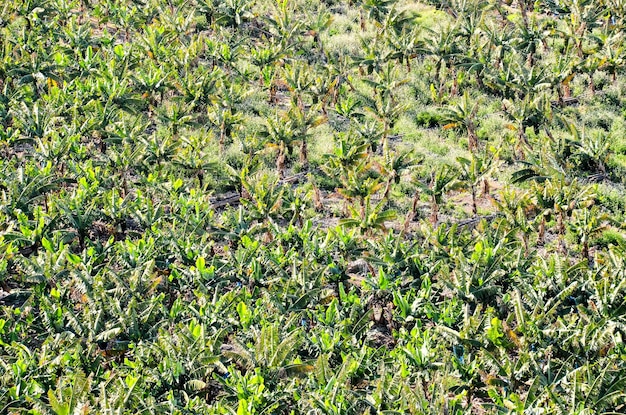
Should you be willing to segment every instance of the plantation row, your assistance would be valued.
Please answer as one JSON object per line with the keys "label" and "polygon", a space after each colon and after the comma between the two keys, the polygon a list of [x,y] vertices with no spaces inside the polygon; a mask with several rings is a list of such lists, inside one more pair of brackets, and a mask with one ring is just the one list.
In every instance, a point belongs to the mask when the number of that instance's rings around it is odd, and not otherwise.
{"label": "plantation row", "polygon": [[8,0],[0,6],[0,414],[148,413],[257,414],[610,414],[626,412],[626,225],[625,6],[620,1],[374,0],[334,1],[308,0],[101,0]]}

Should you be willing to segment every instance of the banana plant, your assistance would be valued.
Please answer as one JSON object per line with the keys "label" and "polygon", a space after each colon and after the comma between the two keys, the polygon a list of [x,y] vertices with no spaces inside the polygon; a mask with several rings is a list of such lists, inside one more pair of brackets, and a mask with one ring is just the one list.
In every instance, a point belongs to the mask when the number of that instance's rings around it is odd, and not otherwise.
{"label": "banana plant", "polygon": [[293,127],[287,119],[277,117],[271,118],[267,118],[264,128],[260,135],[263,139],[267,140],[268,146],[273,149],[277,149],[276,166],[276,170],[279,178],[283,179],[287,160],[287,155],[292,153],[293,145],[297,139],[296,133]]}
{"label": "banana plant", "polygon": [[611,138],[599,133],[587,133],[584,131],[579,131],[574,124],[570,124],[570,130],[573,136],[573,140],[578,146],[577,150],[581,156],[588,159],[593,166],[594,170],[600,172],[594,176],[601,180],[605,178],[607,173],[606,164],[607,161],[610,156],[610,139]]}
{"label": "banana plant", "polygon": [[157,104],[157,95],[159,98],[159,102],[163,103],[164,94],[166,90],[170,88],[169,81],[170,74],[154,64],[153,64],[144,71],[139,71],[131,77],[136,87],[142,98],[147,100],[151,109],[155,108]]}
{"label": "banana plant", "polygon": [[564,239],[568,217],[577,207],[591,207],[596,196],[596,187],[588,185],[581,185],[577,178],[571,179],[566,176],[562,169],[555,161],[548,165],[538,165],[534,163],[527,163],[528,168],[519,170],[513,174],[513,182],[522,182],[530,180],[534,181],[534,191],[539,205],[543,210],[540,216],[540,222],[539,239],[543,241],[546,219],[553,214],[556,218],[556,230],[559,237],[559,250],[564,253],[566,248]]}
{"label": "banana plant", "polygon": [[571,221],[568,221],[568,226],[576,235],[581,247],[581,254],[582,258],[587,259],[590,264],[592,264],[592,258],[590,254],[590,247],[591,239],[606,228],[606,215],[601,214],[597,206],[593,206],[591,209],[573,210]]}
{"label": "banana plant", "polygon": [[302,333],[300,329],[291,330],[284,334],[280,333],[277,326],[272,324],[265,324],[260,330],[256,329],[256,338],[251,348],[238,342],[222,346],[222,355],[236,362],[242,369],[249,370],[257,367],[264,377],[274,378],[281,377],[291,377],[308,373],[313,371],[314,366],[304,363],[293,363],[294,358],[297,354],[298,347],[302,339]]}
{"label": "banana plant", "polygon": [[364,72],[369,75],[383,68],[385,63],[388,62],[392,55],[393,52],[380,43],[376,37],[373,42],[368,42],[365,38],[360,39],[361,47],[360,54],[352,57],[353,66],[356,66],[360,72]]}
{"label": "banana plant", "polygon": [[6,177],[2,186],[4,191],[2,195],[3,209],[6,214],[13,217],[17,217],[21,213],[26,215],[29,219],[33,219],[34,210],[41,208],[48,211],[49,199],[49,194],[58,189],[65,183],[71,182],[69,180],[52,174],[52,164],[48,162],[45,166],[41,167],[29,165],[25,168],[21,167],[17,167],[10,176]]}
{"label": "banana plant", "polygon": [[342,178],[341,187],[336,190],[344,197],[346,202],[351,202],[356,201],[360,218],[365,220],[366,214],[366,210],[369,205],[371,197],[375,195],[384,185],[376,178],[367,177],[369,165],[362,163],[354,170],[348,171],[346,176]]}
{"label": "banana plant", "polygon": [[390,151],[389,144],[389,137],[402,113],[406,110],[406,105],[402,104],[394,103],[391,98],[386,99],[377,95],[373,100],[368,100],[364,105],[364,109],[372,115],[382,126],[382,135],[380,143],[381,153],[387,157]]}
{"label": "banana plant", "polygon": [[292,100],[291,106],[287,115],[287,116],[293,127],[296,136],[296,140],[300,142],[300,153],[299,155],[300,161],[305,169],[307,169],[309,161],[308,154],[308,142],[311,135],[310,131],[326,122],[327,118],[322,115],[318,115],[319,106],[313,106],[306,110]]}
{"label": "banana plant", "polygon": [[432,225],[436,225],[439,221],[439,214],[440,208],[446,194],[461,187],[461,183],[458,179],[458,172],[450,165],[444,164],[443,166],[431,172],[429,185],[418,180],[416,184],[418,188],[416,195],[420,192],[428,196],[430,203],[431,210],[430,221]]}
{"label": "banana plant", "polygon": [[[17,223],[6,230],[3,237],[4,241],[8,242],[16,248],[18,254],[27,257],[37,253],[42,245],[42,241],[46,238],[52,239],[51,232],[58,220],[57,216],[50,217],[44,213],[40,206],[36,206],[32,212],[32,219],[22,212],[16,212],[17,219]],[[16,224],[19,231],[13,229]],[[14,249],[6,248],[10,251],[14,251]]]}
{"label": "banana plant", "polygon": [[263,175],[255,179],[247,177],[242,183],[249,197],[248,199],[242,199],[243,206],[247,208],[251,219],[256,220],[260,220],[266,225],[272,222],[273,218],[277,218],[281,213],[285,188],[279,185],[277,181],[273,180],[267,175]]}
{"label": "banana plant", "polygon": [[166,335],[166,328],[162,329],[157,342],[139,346],[135,353],[135,357],[143,362],[143,370],[153,387],[164,392],[170,390],[183,391],[192,396],[202,396],[207,387],[213,382],[212,373],[228,374],[228,369],[221,363],[219,347],[221,341],[222,331],[215,332],[205,323],[192,318],[188,323],[180,323],[175,326],[179,335],[175,337]]}
{"label": "banana plant", "polygon": [[335,103],[334,110],[337,114],[346,119],[351,120],[358,117],[363,115],[360,109],[361,102],[358,100],[350,96],[348,96]]}
{"label": "banana plant", "polygon": [[148,58],[156,61],[157,62],[161,62],[166,61],[169,57],[170,53],[168,50],[167,45],[174,41],[175,37],[175,33],[166,31],[165,27],[155,24],[147,26],[137,40],[137,42],[144,50]]}
{"label": "banana plant", "polygon": [[326,11],[320,13],[316,13],[312,16],[307,16],[307,21],[305,26],[308,30],[307,34],[312,37],[315,44],[321,56],[325,57],[327,60],[327,53],[324,47],[321,37],[322,33],[328,30],[332,24],[334,19],[332,14]]}
{"label": "banana plant", "polygon": [[421,29],[415,28],[407,29],[404,26],[400,32],[394,30],[389,32],[386,40],[390,49],[394,51],[391,56],[394,60],[395,58],[399,64],[405,64],[408,72],[412,72],[411,60],[415,58],[419,49],[423,48],[420,42],[419,37]]}
{"label": "banana plant", "polygon": [[421,161],[420,159],[414,158],[411,151],[408,152],[392,153],[385,157],[383,163],[378,163],[378,166],[382,175],[387,177],[385,184],[385,188],[381,199],[389,201],[392,184],[399,184],[404,171],[414,169]]}
{"label": "banana plant", "polygon": [[529,145],[526,129],[532,126],[537,131],[539,127],[548,121],[551,113],[550,102],[544,94],[535,95],[527,94],[519,103],[514,103],[509,100],[503,100],[503,109],[508,118],[515,123],[506,126],[510,129],[517,132],[518,139],[516,145],[517,152],[521,160],[525,159],[525,155]]}
{"label": "banana plant", "polygon": [[244,117],[231,107],[213,105],[208,107],[207,108],[207,112],[209,121],[212,126],[217,129],[219,133],[218,136],[219,149],[222,154],[225,152],[226,140],[231,138],[232,134],[241,123]]}
{"label": "banana plant", "polygon": [[385,210],[386,201],[382,200],[372,207],[368,196],[366,196],[363,200],[365,205],[358,210],[351,208],[350,209],[352,217],[339,220],[339,225],[351,228],[358,228],[361,234],[371,235],[376,230],[387,231],[386,225],[396,218],[396,212],[392,210]]}
{"label": "banana plant", "polygon": [[459,179],[463,184],[466,189],[469,189],[472,200],[472,213],[475,217],[478,213],[477,202],[477,189],[482,183],[484,188],[488,191],[488,183],[490,176],[498,167],[497,154],[486,154],[482,157],[472,153],[470,158],[458,157],[457,161],[461,166]]}
{"label": "banana plant", "polygon": [[212,99],[217,91],[221,82],[223,82],[224,73],[221,68],[217,67],[210,71],[201,67],[194,71],[186,71],[182,74],[175,72],[176,80],[175,84],[177,91],[181,96],[182,100],[189,105],[189,111],[202,111],[211,103]]}
{"label": "banana plant", "polygon": [[41,139],[46,138],[52,133],[54,124],[59,119],[53,115],[49,108],[40,108],[39,103],[34,103],[31,108],[24,103],[23,102],[20,108],[15,108],[11,111],[16,128],[28,139],[32,140],[37,138]]}
{"label": "banana plant", "polygon": [[324,155],[325,162],[321,167],[327,175],[338,180],[347,176],[349,171],[360,168],[358,166],[365,162],[368,156],[367,151],[368,143],[357,145],[351,142],[346,136],[337,136],[338,142],[332,153],[328,153]]}
{"label": "banana plant", "polygon": [[79,372],[74,375],[72,380],[65,378],[60,379],[55,389],[48,390],[47,396],[49,404],[45,405],[42,399],[38,406],[42,409],[46,408],[50,410],[56,415],[67,415],[82,412],[88,410],[90,401],[89,392],[91,387],[92,379],[87,377],[84,373]]}
{"label": "banana plant", "polygon": [[169,131],[173,139],[177,139],[182,128],[197,125],[196,119],[189,109],[189,105],[187,105],[182,102],[176,102],[159,107],[157,111],[157,118]]}
{"label": "banana plant", "polygon": [[78,241],[78,246],[81,251],[85,249],[88,236],[88,232],[91,227],[93,222],[96,218],[95,211],[95,207],[84,200],[81,200],[76,196],[67,203],[59,203],[57,206],[62,216],[73,231],[67,234],[71,236],[75,235]]}
{"label": "banana plant", "polygon": [[313,78],[311,73],[311,69],[307,64],[300,61],[296,61],[291,64],[286,64],[282,70],[282,77],[285,81],[287,87],[291,94],[291,101],[295,103],[300,110],[304,110],[304,105],[303,96],[309,89],[313,83]]}
{"label": "banana plant", "polygon": [[[505,215],[507,225],[519,230],[524,247],[524,251],[528,254],[530,245],[529,238],[533,229],[533,223],[528,216],[529,210],[533,207],[538,208],[538,204],[533,204],[530,191],[519,191],[509,188],[503,188],[499,194],[500,198],[494,200],[499,212]],[[540,220],[544,221],[540,227],[537,243],[542,245],[545,231],[545,221],[549,212],[541,209],[537,215]],[[544,228],[542,232],[542,225]]]}
{"label": "banana plant", "polygon": [[[38,50],[37,53],[31,53],[29,61],[23,61],[21,65],[15,67],[7,71],[7,75],[16,80],[18,84],[31,86],[31,92],[36,102],[41,96],[48,83],[48,78],[58,84],[62,84],[62,80],[57,74],[58,66],[52,63],[54,59],[50,59],[45,50]],[[33,44],[41,44],[38,40]]]}
{"label": "banana plant", "polygon": [[470,100],[469,93],[466,91],[460,104],[452,106],[445,107],[442,118],[442,122],[446,123],[443,127],[444,130],[452,128],[462,128],[466,130],[468,137],[468,147],[471,153],[475,153],[478,149],[478,144],[476,117],[480,102],[478,100],[472,105]]}
{"label": "banana plant", "polygon": [[375,70],[373,74],[373,79],[364,79],[365,84],[373,88],[375,95],[379,97],[384,101],[390,100],[393,104],[397,103],[394,93],[402,86],[408,82],[408,80],[399,78],[398,72],[396,68],[388,62],[386,65],[379,70]]}
{"label": "banana plant", "polygon": [[254,17],[251,9],[254,3],[254,0],[228,0],[224,2],[212,0],[207,1],[203,1],[207,8],[205,12],[210,23],[215,23],[224,26],[237,27],[248,21]]}
{"label": "banana plant", "polygon": [[278,0],[269,14],[264,19],[270,27],[270,31],[276,34],[282,47],[285,49],[293,49],[298,42],[304,27],[304,21],[295,18],[293,11],[293,9],[288,1],[284,0]]}

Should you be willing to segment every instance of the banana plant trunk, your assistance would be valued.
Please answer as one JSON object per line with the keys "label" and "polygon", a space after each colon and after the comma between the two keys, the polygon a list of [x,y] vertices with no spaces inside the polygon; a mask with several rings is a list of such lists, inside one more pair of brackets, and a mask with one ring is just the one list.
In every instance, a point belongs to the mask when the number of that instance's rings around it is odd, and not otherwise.
{"label": "banana plant trunk", "polygon": [[546,224],[546,216],[542,213],[538,231],[538,239],[537,244],[542,246],[543,245],[544,245],[545,236]]}
{"label": "banana plant trunk", "polygon": [[419,201],[420,195],[419,189],[418,191],[417,189],[413,197],[411,210],[407,213],[404,224],[403,225],[403,233],[407,232],[411,222],[412,222],[415,217],[417,213],[417,205]]}
{"label": "banana plant trunk", "polygon": [[219,150],[220,154],[223,154],[225,150],[225,138],[226,140],[225,127],[223,123],[222,124],[220,127],[219,146]]}
{"label": "banana plant trunk", "polygon": [[314,208],[316,212],[321,212],[324,210],[324,206],[322,200],[319,188],[313,183],[312,185],[313,187],[313,198]]}
{"label": "banana plant trunk", "polygon": [[477,203],[476,186],[472,184],[471,187],[472,207],[472,212],[474,216],[477,216]]}
{"label": "banana plant trunk", "polygon": [[484,178],[483,181],[482,192],[482,196],[485,197],[489,198],[490,196],[490,186],[488,178]]}
{"label": "banana plant trunk", "polygon": [[582,251],[581,253],[583,258],[587,260],[590,265],[592,262],[592,257],[591,259],[590,254],[588,238],[585,236],[582,241]]}
{"label": "banana plant trunk", "polygon": [[365,221],[366,217],[366,198],[362,197],[360,197],[359,202],[360,206],[360,210],[359,215],[360,213],[360,219],[363,221]]}
{"label": "banana plant trunk", "polygon": [[278,155],[276,161],[276,167],[279,178],[282,179],[284,178],[284,174],[286,158],[285,153],[285,145],[283,141],[281,141],[279,147]]}
{"label": "banana plant trunk", "polygon": [[308,167],[308,144],[306,139],[302,139],[301,146],[300,157],[300,161],[303,165],[303,166],[306,170]]}
{"label": "banana plant trunk", "polygon": [[595,71],[593,71],[588,74],[589,78],[589,86],[590,94],[595,97],[596,91],[595,83],[593,78]]}
{"label": "banana plant trunk", "polygon": [[439,205],[437,201],[435,196],[433,195],[431,198],[431,210],[430,221],[433,226],[437,224],[438,220]]}
{"label": "banana plant trunk", "polygon": [[518,130],[518,156],[520,160],[525,160],[526,158],[524,148],[528,143],[525,132],[525,126],[524,124],[520,124]]}
{"label": "banana plant trunk", "polygon": [[472,121],[469,121],[467,126],[468,134],[468,146],[470,151],[475,153],[478,147],[478,138],[475,129],[475,127]]}
{"label": "banana plant trunk", "polygon": [[557,221],[558,243],[558,250],[560,254],[567,255],[567,248],[565,242],[565,212],[557,203],[556,209],[557,213],[556,217]]}
{"label": "banana plant trunk", "polygon": [[390,177],[386,182],[386,183],[382,198],[384,200],[388,200],[390,192],[391,186],[392,180],[393,182],[394,177]]}

